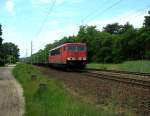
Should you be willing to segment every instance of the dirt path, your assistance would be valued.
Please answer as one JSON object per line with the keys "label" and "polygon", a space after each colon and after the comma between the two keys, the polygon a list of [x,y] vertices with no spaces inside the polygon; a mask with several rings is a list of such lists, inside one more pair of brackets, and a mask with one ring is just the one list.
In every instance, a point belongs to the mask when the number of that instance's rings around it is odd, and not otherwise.
{"label": "dirt path", "polygon": [[24,112],[24,104],[23,91],[20,85],[19,84],[15,79],[11,73],[12,70],[14,66],[15,65],[11,65],[7,67],[0,67],[0,116],[22,116]]}

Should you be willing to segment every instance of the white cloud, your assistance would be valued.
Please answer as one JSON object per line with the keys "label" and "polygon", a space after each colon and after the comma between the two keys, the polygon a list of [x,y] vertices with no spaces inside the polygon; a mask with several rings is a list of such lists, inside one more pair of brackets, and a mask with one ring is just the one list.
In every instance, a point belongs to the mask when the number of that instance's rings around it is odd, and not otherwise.
{"label": "white cloud", "polygon": [[6,5],[5,3],[6,7],[6,8],[10,14],[14,14],[14,4],[13,0],[6,0]]}
{"label": "white cloud", "polygon": [[46,29],[42,31],[40,35],[35,39],[33,40],[34,48],[33,46],[33,51],[34,53],[38,51],[40,49],[44,48],[45,45],[49,43],[52,43],[56,40],[58,40],[64,37],[65,36],[76,35],[79,29],[79,25],[75,24],[70,24],[68,25],[63,28],[59,28],[48,30],[46,30]]}
{"label": "white cloud", "polygon": [[59,26],[60,22],[56,20],[52,20],[54,21],[50,21],[49,24],[46,25],[49,25],[51,27],[55,27]]}
{"label": "white cloud", "polygon": [[[83,2],[85,0],[56,0],[56,6],[57,5],[63,5],[61,4],[65,3],[75,4]],[[33,0],[32,3],[34,6],[40,5],[43,4],[49,4],[55,1],[55,0]]]}
{"label": "white cloud", "polygon": [[40,3],[47,3],[45,4],[52,2],[54,0],[39,0]]}
{"label": "white cloud", "polygon": [[78,16],[78,13],[74,11],[62,11],[64,12],[60,11],[57,11],[53,12],[49,15],[52,17],[57,17],[64,18],[69,17],[67,18],[72,17]]}
{"label": "white cloud", "polygon": [[[80,3],[84,1],[85,0],[72,0],[72,4],[73,3]],[[71,0],[70,0],[70,1],[71,1]]]}
{"label": "white cloud", "polygon": [[95,25],[100,29],[101,29],[107,25],[108,24],[110,24],[118,22],[120,24],[126,24],[124,23],[128,22],[134,26],[136,28],[140,28],[142,25],[144,20],[144,16],[147,15],[147,11],[143,12],[137,12],[139,13],[134,12],[133,14],[133,11],[132,11],[125,13],[108,19],[96,19],[87,23],[89,25]]}
{"label": "white cloud", "polygon": [[[26,49],[27,47],[29,51],[30,50],[30,44],[26,43],[29,41],[25,39],[27,38],[23,36],[22,33],[21,33],[14,28],[15,27],[7,26],[3,25],[3,36],[4,42],[11,42],[15,44],[16,46],[17,44],[20,50],[20,53],[21,57],[25,57],[26,55]],[[28,51],[28,56],[29,54],[29,53]]]}

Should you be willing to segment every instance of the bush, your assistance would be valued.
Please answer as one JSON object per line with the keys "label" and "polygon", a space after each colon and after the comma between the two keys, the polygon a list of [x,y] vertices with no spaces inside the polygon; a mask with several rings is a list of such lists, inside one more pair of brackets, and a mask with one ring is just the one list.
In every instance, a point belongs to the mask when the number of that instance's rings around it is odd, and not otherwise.
{"label": "bush", "polygon": [[145,58],[148,60],[150,60],[150,51],[147,51],[145,54]]}

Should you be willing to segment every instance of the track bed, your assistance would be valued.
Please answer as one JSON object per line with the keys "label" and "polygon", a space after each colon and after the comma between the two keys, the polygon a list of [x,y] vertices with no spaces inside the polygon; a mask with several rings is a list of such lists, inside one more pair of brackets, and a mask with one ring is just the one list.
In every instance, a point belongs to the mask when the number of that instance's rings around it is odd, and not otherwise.
{"label": "track bed", "polygon": [[115,103],[116,107],[116,109],[115,110],[120,113],[127,111],[131,112],[130,111],[135,113],[135,115],[143,115],[148,116],[150,113],[150,89],[147,87],[136,86],[131,84],[116,82],[118,81],[110,81],[106,79],[100,78],[94,78],[91,76],[84,75],[83,73],[69,72],[62,71],[49,68],[40,67],[36,67],[42,72],[46,75],[49,76],[49,75],[54,78],[59,80],[63,81],[67,89],[70,93],[74,95],[78,98],[82,98],[88,102],[96,104],[98,108],[101,108],[103,106],[107,106],[110,104],[111,104]]}

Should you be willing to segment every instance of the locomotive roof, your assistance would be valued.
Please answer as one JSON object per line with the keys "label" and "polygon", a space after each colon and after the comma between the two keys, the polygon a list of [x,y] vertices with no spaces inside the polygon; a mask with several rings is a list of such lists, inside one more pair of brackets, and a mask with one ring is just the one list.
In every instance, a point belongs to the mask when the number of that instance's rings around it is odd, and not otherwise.
{"label": "locomotive roof", "polygon": [[74,43],[65,43],[54,48],[49,50],[50,51],[54,50],[63,46],[68,45],[74,44],[79,45],[85,45],[85,43],[82,43],[76,42]]}

